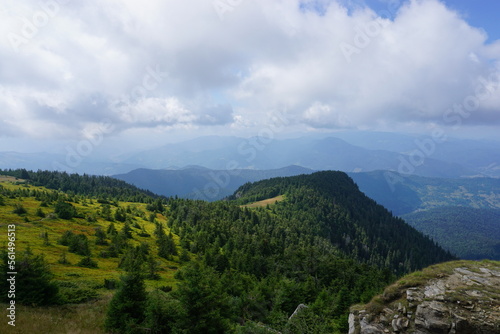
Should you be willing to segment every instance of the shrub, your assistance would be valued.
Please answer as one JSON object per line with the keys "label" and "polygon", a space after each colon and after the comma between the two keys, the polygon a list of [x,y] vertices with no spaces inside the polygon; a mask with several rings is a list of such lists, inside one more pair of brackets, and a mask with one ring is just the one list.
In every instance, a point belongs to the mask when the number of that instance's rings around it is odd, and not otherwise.
{"label": "shrub", "polygon": [[77,267],[78,266],[89,268],[98,268],[98,266],[97,262],[93,260],[90,256],[87,256],[83,258],[77,263]]}
{"label": "shrub", "polygon": [[41,208],[37,208],[36,213],[35,211],[35,215],[41,218],[45,218],[45,214]]}
{"label": "shrub", "polygon": [[16,203],[14,207],[13,213],[20,215],[26,214],[27,212],[27,210],[21,205],[23,204]]}
{"label": "shrub", "polygon": [[113,290],[117,288],[118,286],[118,281],[114,279],[104,279],[104,282],[103,287],[109,290]]}
{"label": "shrub", "polygon": [[64,287],[60,285],[60,290],[61,302],[67,304],[73,304],[82,303],[86,302],[90,300],[94,300],[98,297],[98,293],[93,289],[86,287]]}
{"label": "shrub", "polygon": [[71,219],[77,215],[77,212],[75,207],[70,203],[62,201],[60,201],[56,203],[54,212],[57,214],[60,219],[67,219],[65,220]]}

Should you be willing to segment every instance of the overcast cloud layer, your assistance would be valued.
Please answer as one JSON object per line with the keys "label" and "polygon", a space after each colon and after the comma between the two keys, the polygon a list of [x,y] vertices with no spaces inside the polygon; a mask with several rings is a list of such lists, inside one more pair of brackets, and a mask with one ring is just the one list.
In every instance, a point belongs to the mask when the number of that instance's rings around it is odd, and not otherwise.
{"label": "overcast cloud layer", "polygon": [[396,2],[377,12],[365,7],[344,5],[350,1],[246,0],[150,0],[143,2],[130,0],[100,1],[92,0],[79,2],[62,0],[22,1],[6,0],[0,13],[0,132],[3,137],[60,138],[78,138],[106,124],[116,133],[144,134],[150,131],[204,131],[211,129],[256,133],[269,122],[269,113],[278,114],[291,129],[300,130],[356,128],[365,129],[387,129],[408,126],[439,127],[500,126],[500,41],[487,42],[487,32],[470,26],[465,20],[436,0]]}

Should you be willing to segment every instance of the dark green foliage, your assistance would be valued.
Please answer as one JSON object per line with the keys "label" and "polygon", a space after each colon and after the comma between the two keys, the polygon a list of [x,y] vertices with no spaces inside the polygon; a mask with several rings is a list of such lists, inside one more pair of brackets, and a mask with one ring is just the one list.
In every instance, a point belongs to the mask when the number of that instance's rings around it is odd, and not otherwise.
{"label": "dark green foliage", "polygon": [[190,261],[190,257],[188,251],[184,248],[183,248],[179,257],[179,261],[183,262],[187,262]]}
{"label": "dark green foliage", "polygon": [[97,215],[94,213],[89,213],[91,214],[87,214],[86,217],[87,222],[88,222],[92,223],[97,222]]}
{"label": "dark green foliage", "polygon": [[145,264],[145,268],[146,278],[152,280],[156,280],[160,279],[160,275],[158,273],[159,267],[158,262],[153,254],[149,254],[147,258],[147,262]]}
{"label": "dark green foliage", "polygon": [[[146,233],[134,217],[144,213],[131,206],[120,208],[117,203],[120,196],[129,192],[109,189],[98,196],[101,207],[99,215],[119,225],[120,233],[111,222],[105,233],[100,228],[95,231],[96,243],[110,245],[99,255],[103,257],[120,257],[120,267],[128,272],[109,306],[106,327],[108,331],[120,333],[144,332],[159,333],[256,333],[275,330],[284,333],[327,333],[346,332],[348,309],[351,304],[368,301],[397,275],[452,257],[434,243],[360,193],[355,184],[342,172],[322,172],[307,176],[274,179],[246,185],[239,189],[233,201],[208,202],[174,199],[142,198],[150,211],[150,220],[157,223],[153,237],[158,247],[158,255],[171,260],[180,252],[179,261],[188,261],[191,253],[194,259],[177,272],[176,276],[180,281],[175,290],[156,291],[146,298],[143,279],[158,279],[156,252],[130,238],[138,231]],[[58,242],[68,246],[68,251],[79,252],[90,261],[87,236],[66,231]],[[55,192],[37,192],[36,197],[49,203],[86,202],[77,194],[66,195]],[[251,209],[239,206],[244,203],[283,194],[283,200],[273,205]],[[87,189],[87,182],[98,181],[90,176],[81,178],[65,175],[61,179],[81,182],[82,189]],[[0,189],[0,193],[7,198],[30,196],[29,190],[21,189],[13,194]],[[167,217],[169,234],[157,219],[160,212]],[[291,320],[288,319],[300,303],[307,306]],[[174,241],[173,232],[180,237],[179,247]]]}
{"label": "dark green foliage", "polygon": [[19,178],[26,180],[29,180],[30,179],[30,175],[26,169],[21,169],[20,172]]}
{"label": "dark green foliage", "polygon": [[112,221],[113,219],[111,215],[111,208],[109,204],[102,204],[101,213],[101,217],[109,221]]}
{"label": "dark green foliage", "polygon": [[87,302],[91,300],[95,300],[98,296],[97,290],[87,287],[81,287],[76,285],[74,286],[66,286],[62,283],[70,283],[68,282],[59,282],[59,289],[61,298],[61,302],[65,304],[71,304],[82,303]]}
{"label": "dark green foliage", "polygon": [[477,260],[485,259],[500,260],[500,230],[499,226],[500,218],[500,209],[495,209],[459,207],[443,207],[417,212],[403,216],[403,217],[409,224],[430,237],[440,245],[449,250],[462,259]]}
{"label": "dark green foliage", "polygon": [[[292,333],[306,329],[316,333],[346,332],[348,309],[351,304],[369,300],[398,274],[453,258],[431,241],[361,193],[351,179],[341,172],[322,172],[306,176],[273,179],[243,186],[237,193],[239,198],[236,203],[229,201],[212,203],[176,199],[169,202],[169,227],[181,236],[181,245],[199,256],[203,263],[197,270],[202,272],[204,267],[212,268],[205,276],[216,277],[223,283],[219,286],[214,282],[214,289],[222,289],[218,293],[222,301],[230,300],[229,306],[223,302],[214,318],[222,318],[235,325],[235,319],[246,319],[251,324],[262,323],[275,330]],[[244,208],[237,205],[278,195],[284,195],[284,200],[271,206],[252,209]],[[187,310],[197,304],[187,302],[189,295],[182,286],[187,287],[187,281],[179,284],[179,290],[173,293],[186,309],[188,316],[197,312]],[[307,311],[291,323],[288,319],[300,303],[308,305]],[[156,236],[161,236],[162,228],[157,226]],[[193,274],[192,281],[196,282],[202,279]],[[181,270],[178,277],[185,279],[185,272]],[[240,331],[248,330],[243,326]]]}
{"label": "dark green foliage", "polygon": [[98,263],[95,261],[89,256],[84,256],[77,264],[77,266],[89,268],[98,268]]}
{"label": "dark green foliage", "polygon": [[171,292],[173,290],[172,286],[166,285],[164,286],[162,286],[158,288],[160,290],[166,293]]}
{"label": "dark green foliage", "polygon": [[101,255],[101,257],[118,257],[120,253],[121,254],[129,247],[128,243],[128,239],[126,238],[124,234],[120,233],[121,234],[116,234],[111,237],[111,242],[109,246],[106,251],[104,251]]}
{"label": "dark green foliage", "polygon": [[160,199],[157,199],[153,202],[147,205],[146,209],[149,211],[162,213],[165,210],[163,200],[159,198]]}
{"label": "dark green foliage", "polygon": [[23,206],[22,204],[16,203],[14,206],[13,214],[14,213],[19,215],[23,215],[27,213],[27,211]]}
{"label": "dark green foliage", "polygon": [[121,222],[125,222],[127,215],[127,214],[124,208],[118,207],[115,212],[114,217],[115,220]]}
{"label": "dark green foliage", "polygon": [[287,178],[279,178],[258,182],[252,185],[244,185],[237,191],[241,196],[239,201],[244,203],[250,198],[261,198],[269,193],[269,189],[281,189],[281,194],[285,194],[287,200],[279,203],[272,208],[279,217],[290,217],[287,223],[298,224],[296,228],[307,228],[309,233],[325,238],[344,252],[364,262],[380,266],[387,266],[392,268],[396,273],[400,274],[422,268],[433,263],[453,259],[451,255],[437,246],[428,238],[406,224],[401,219],[394,217],[384,208],[360,192],[355,184],[345,173],[337,172],[320,172],[309,175],[305,175]]}
{"label": "dark green foliage", "polygon": [[104,282],[103,287],[109,290],[113,290],[117,288],[118,286],[118,281],[114,279],[104,279]]}
{"label": "dark green foliage", "polygon": [[45,216],[46,216],[44,212],[41,208],[37,208],[36,213],[35,211],[35,215],[41,218],[45,218]]}
{"label": "dark green foliage", "polygon": [[75,234],[71,231],[65,231],[59,240],[58,243],[65,246],[68,246],[68,251],[79,255],[86,256],[90,256],[90,250],[87,236],[83,234]]}
{"label": "dark green foliage", "polygon": [[155,235],[157,238],[158,252],[158,256],[168,259],[171,259],[171,256],[179,254],[177,252],[176,246],[171,233],[168,236],[164,231],[163,227],[160,223],[156,223]]}
{"label": "dark green foliage", "polygon": [[10,283],[12,276],[6,273],[13,271],[9,267],[9,258],[7,252],[2,252],[0,266],[0,288],[2,292],[0,300],[7,303],[10,299],[15,299],[16,303],[27,305],[41,306],[54,304],[59,302],[58,287],[52,280],[53,276],[49,268],[42,255],[33,255],[29,249],[16,256],[15,269],[18,273],[15,276],[15,298],[9,297]]}
{"label": "dark green foliage", "polygon": [[146,311],[146,315],[144,327],[148,329],[150,333],[160,334],[161,333],[182,333],[181,326],[183,322],[185,322],[186,317],[185,310],[182,305],[181,302],[160,290],[154,290],[148,297]]}
{"label": "dark green foliage", "polygon": [[128,239],[132,238],[132,230],[130,226],[129,222],[125,222],[124,226],[120,232],[120,233],[123,237]]}
{"label": "dark green foliage", "polygon": [[144,268],[147,264],[149,256],[148,246],[144,244],[140,246],[132,247],[127,248],[127,249],[120,261],[119,268],[123,269],[126,271],[131,272],[144,273]]}
{"label": "dark green foliage", "polygon": [[194,263],[182,269],[182,280],[175,295],[180,302],[187,315],[184,320],[183,328],[188,328],[190,333],[195,334],[224,333],[229,329],[228,315],[230,314],[230,308],[228,296],[224,292],[219,275],[211,268],[198,263]]}
{"label": "dark green foliage", "polygon": [[96,229],[95,233],[96,241],[96,245],[108,245],[107,239],[107,235],[100,227]]}
{"label": "dark green foliage", "polygon": [[5,206],[5,201],[3,197],[4,196],[0,196],[0,206]]}
{"label": "dark green foliage", "polygon": [[[43,186],[47,188],[62,191],[66,193],[70,193],[89,196],[102,199],[107,198],[113,198],[114,200],[146,203],[153,202],[152,198],[157,198],[158,196],[148,191],[138,189],[138,188],[123,181],[112,178],[113,177],[70,174],[65,172],[47,171],[27,171],[29,182],[37,186]],[[17,177],[26,176],[22,170],[0,170],[1,174]]]}
{"label": "dark green foliage", "polygon": [[130,273],[122,278],[121,286],[117,291],[109,304],[105,324],[106,330],[115,333],[133,333],[138,332],[138,326],[145,320],[146,298],[146,293],[143,279],[139,273]]}
{"label": "dark green foliage", "polygon": [[54,211],[58,216],[61,219],[71,219],[76,216],[77,216],[77,212],[75,207],[70,203],[62,201],[58,201],[55,206]]}
{"label": "dark green foliage", "polygon": [[110,236],[110,238],[114,236],[118,233],[113,223],[111,222],[108,227],[106,232],[108,236],[109,238]]}

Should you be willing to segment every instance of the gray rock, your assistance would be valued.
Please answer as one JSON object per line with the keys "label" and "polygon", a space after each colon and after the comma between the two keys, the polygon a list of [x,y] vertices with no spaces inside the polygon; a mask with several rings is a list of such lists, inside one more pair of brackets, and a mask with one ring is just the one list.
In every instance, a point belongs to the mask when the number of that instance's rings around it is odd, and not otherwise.
{"label": "gray rock", "polygon": [[384,331],[374,326],[369,325],[362,328],[360,334],[384,334]]}
{"label": "gray rock", "polygon": [[434,278],[422,283],[416,287],[407,288],[401,299],[373,308],[377,312],[355,312],[349,316],[349,334],[375,334],[386,333],[409,334],[500,334],[500,263],[494,262],[486,262],[460,261],[449,275],[449,264],[443,265],[443,273],[436,273],[435,266],[431,273]]}
{"label": "gray rock", "polygon": [[447,334],[451,327],[451,321],[449,320],[450,310],[446,307],[444,303],[436,301],[432,301],[428,302],[426,301],[417,306],[415,317],[415,324],[417,328],[424,330],[428,330],[436,334]]}

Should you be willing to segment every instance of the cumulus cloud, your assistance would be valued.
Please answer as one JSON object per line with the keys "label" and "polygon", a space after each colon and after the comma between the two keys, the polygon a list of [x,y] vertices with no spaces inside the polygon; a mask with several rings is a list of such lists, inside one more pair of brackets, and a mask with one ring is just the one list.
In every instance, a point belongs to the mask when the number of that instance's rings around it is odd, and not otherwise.
{"label": "cumulus cloud", "polygon": [[[145,3],[129,0],[71,2],[63,0],[8,2],[0,16],[0,108],[2,134],[7,136],[58,137],[83,136],[88,127],[105,119],[114,123],[116,131],[156,127],[217,128],[259,127],[267,114],[276,109],[285,110],[291,126],[309,128],[376,128],[382,124],[398,125],[406,123],[456,125],[455,117],[462,117],[463,125],[500,124],[500,53],[499,40],[488,44],[485,31],[469,26],[466,20],[437,0],[392,1],[382,10],[376,11],[357,1],[314,0],[194,1],[152,0]],[[461,105],[465,110],[462,115],[454,105]]]}

